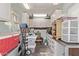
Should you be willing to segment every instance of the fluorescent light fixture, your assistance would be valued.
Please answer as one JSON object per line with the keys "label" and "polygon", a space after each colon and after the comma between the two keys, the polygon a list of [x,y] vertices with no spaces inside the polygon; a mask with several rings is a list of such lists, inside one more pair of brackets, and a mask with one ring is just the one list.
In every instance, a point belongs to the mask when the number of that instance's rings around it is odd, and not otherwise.
{"label": "fluorescent light fixture", "polygon": [[30,6],[29,8],[28,3],[23,3],[23,4],[26,9],[30,9]]}
{"label": "fluorescent light fixture", "polygon": [[53,5],[58,5],[60,3],[53,3]]}
{"label": "fluorescent light fixture", "polygon": [[48,15],[46,14],[33,14],[34,17],[46,17]]}

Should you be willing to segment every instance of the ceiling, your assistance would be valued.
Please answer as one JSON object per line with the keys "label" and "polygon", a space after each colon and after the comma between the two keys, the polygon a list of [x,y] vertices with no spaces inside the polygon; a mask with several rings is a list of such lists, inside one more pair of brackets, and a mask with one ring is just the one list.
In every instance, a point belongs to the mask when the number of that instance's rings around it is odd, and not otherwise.
{"label": "ceiling", "polygon": [[30,8],[29,10],[25,9],[23,5],[20,3],[13,3],[12,6],[12,8],[19,10],[21,10],[21,12],[26,12],[30,15],[34,14],[35,13],[42,13],[50,15],[54,13],[56,9],[57,10],[64,10],[65,11],[72,6],[72,3],[60,3],[57,5],[52,4],[54,3],[28,3],[28,4]]}
{"label": "ceiling", "polygon": [[29,3],[30,10],[28,10],[26,11],[30,14],[35,13],[42,13],[49,14],[49,15],[53,13],[55,9],[62,9],[61,6],[62,5],[53,5],[53,3],[34,3],[36,4],[32,3]]}
{"label": "ceiling", "polygon": [[39,14],[42,13],[50,15],[57,9],[62,9],[62,5],[61,4],[55,5],[52,4],[54,3],[30,3],[28,4],[30,8],[30,10],[25,11],[30,14],[39,13]]}

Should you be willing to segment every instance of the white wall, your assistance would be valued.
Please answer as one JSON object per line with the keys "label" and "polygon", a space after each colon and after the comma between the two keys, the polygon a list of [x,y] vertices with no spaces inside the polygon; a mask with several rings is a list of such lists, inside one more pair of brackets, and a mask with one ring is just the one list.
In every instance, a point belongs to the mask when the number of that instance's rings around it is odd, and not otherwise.
{"label": "white wall", "polygon": [[[31,24],[30,27],[51,27],[52,26],[51,22],[52,24],[51,19],[39,18],[35,18],[33,19],[29,19],[31,20]],[[45,30],[41,29],[43,30],[37,29],[33,31],[35,31],[35,32],[39,31],[41,34],[41,35],[43,38],[44,40],[46,37],[46,31],[48,30],[43,29]]]}
{"label": "white wall", "polygon": [[1,19],[6,20],[12,21],[11,15],[11,11],[14,11],[16,14],[17,18],[21,23],[22,17],[22,11],[17,9],[20,8],[16,6],[16,9],[15,6],[11,5],[13,4],[7,3],[0,3],[0,19],[3,20]]}
{"label": "white wall", "polygon": [[9,20],[10,20],[10,4],[8,3],[0,3],[0,19],[3,18]]}
{"label": "white wall", "polygon": [[15,4],[11,4],[11,12],[14,12],[16,17],[17,17],[17,19],[21,24],[22,18],[22,11],[17,9],[20,8],[16,5],[15,7]]}
{"label": "white wall", "polygon": [[79,18],[79,3],[74,4],[71,8],[69,8],[68,12],[68,16],[78,16]]}
{"label": "white wall", "polygon": [[26,13],[22,13],[22,23],[27,23],[28,27],[29,25],[29,15]]}
{"label": "white wall", "polygon": [[33,18],[35,19],[31,19],[32,21],[32,25],[31,23],[30,27],[51,27],[51,19],[38,18]]}
{"label": "white wall", "polygon": [[64,14],[62,10],[56,10],[51,16],[51,20],[53,21],[63,16],[64,16]]}

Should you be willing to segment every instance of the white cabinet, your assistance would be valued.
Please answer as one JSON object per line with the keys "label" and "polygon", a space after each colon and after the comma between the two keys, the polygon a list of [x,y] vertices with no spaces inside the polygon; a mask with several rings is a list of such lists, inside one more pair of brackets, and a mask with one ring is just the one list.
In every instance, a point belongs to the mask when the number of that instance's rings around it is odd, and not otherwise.
{"label": "white cabinet", "polygon": [[55,50],[56,54],[54,55],[59,56],[65,56],[65,46],[57,42],[55,47],[56,49]]}
{"label": "white cabinet", "polygon": [[53,53],[54,56],[65,56],[65,46],[61,44],[53,39],[52,40],[52,36],[48,34],[47,36],[48,38],[48,45],[50,49]]}
{"label": "white cabinet", "polygon": [[52,53],[52,55],[55,55],[55,50],[54,52],[55,48],[54,45],[55,47],[55,43],[56,42],[52,41],[52,36],[48,34],[47,33],[48,45],[48,46]]}
{"label": "white cabinet", "polygon": [[52,39],[52,36],[48,34],[47,36],[48,38],[48,45],[50,49],[53,53],[54,56],[79,56],[79,43],[75,44],[76,43],[67,43],[60,40],[56,40]]}

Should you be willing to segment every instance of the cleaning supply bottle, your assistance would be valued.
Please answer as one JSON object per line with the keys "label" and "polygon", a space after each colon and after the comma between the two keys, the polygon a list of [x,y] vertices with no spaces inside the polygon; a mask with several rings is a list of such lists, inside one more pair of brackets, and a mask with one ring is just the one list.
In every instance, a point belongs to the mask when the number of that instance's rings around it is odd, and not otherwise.
{"label": "cleaning supply bottle", "polygon": [[48,43],[48,39],[46,35],[45,43],[44,43],[47,47]]}

